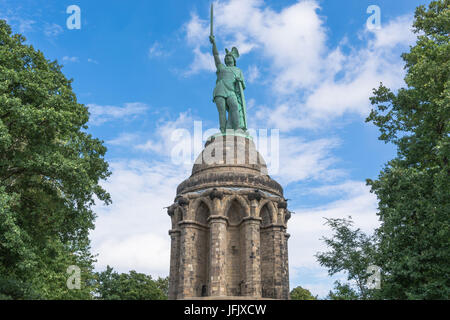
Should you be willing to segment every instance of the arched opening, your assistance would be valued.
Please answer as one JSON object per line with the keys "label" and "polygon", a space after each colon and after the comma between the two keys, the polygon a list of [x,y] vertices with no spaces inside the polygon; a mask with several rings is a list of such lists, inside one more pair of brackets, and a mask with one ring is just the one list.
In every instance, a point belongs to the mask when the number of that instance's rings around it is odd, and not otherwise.
{"label": "arched opening", "polygon": [[196,269],[198,271],[194,280],[194,285],[195,291],[197,296],[203,296],[207,293],[210,286],[209,283],[209,256],[210,250],[209,227],[206,226],[208,217],[210,216],[210,211],[208,207],[202,200],[194,213],[195,221],[201,224],[197,226],[197,237],[195,240],[195,245],[194,250],[197,250]]}
{"label": "arched opening", "polygon": [[273,277],[275,271],[273,259],[274,259],[274,247],[273,245],[274,241],[272,233],[268,227],[272,224],[272,217],[268,203],[261,208],[260,212],[260,216],[262,220],[260,229],[261,257],[261,278],[262,280],[261,285],[262,293],[262,297],[266,297],[270,298],[273,297],[273,292],[274,288]]}
{"label": "arched opening", "polygon": [[245,237],[242,233],[242,220],[245,215],[245,209],[235,198],[230,205],[226,213],[228,218],[227,237],[226,270],[227,278],[227,295],[232,296],[238,296],[242,295],[242,286],[244,277],[243,273],[244,269],[244,261],[243,252]]}
{"label": "arched opening", "polygon": [[261,208],[260,215],[261,219],[262,219],[261,223],[261,227],[265,227],[269,226],[272,222],[272,217],[268,207],[268,203],[267,203]]}
{"label": "arched opening", "polygon": [[205,203],[206,202],[201,201],[195,213],[195,221],[205,225],[207,224],[207,220],[210,214],[210,211],[208,207]]}

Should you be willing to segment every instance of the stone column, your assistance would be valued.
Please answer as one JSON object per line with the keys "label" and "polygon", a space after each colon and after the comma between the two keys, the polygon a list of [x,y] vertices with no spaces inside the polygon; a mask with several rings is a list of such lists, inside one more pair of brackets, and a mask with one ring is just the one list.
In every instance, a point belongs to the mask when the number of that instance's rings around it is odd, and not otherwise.
{"label": "stone column", "polygon": [[245,237],[244,242],[243,254],[244,264],[244,285],[242,289],[242,296],[262,297],[261,284],[261,266],[260,243],[260,230],[261,218],[253,217],[246,217],[243,222],[244,236]]}
{"label": "stone column", "polygon": [[282,288],[283,286],[282,295],[282,299],[286,299],[286,300],[290,299],[289,281],[289,277],[288,256],[288,240],[290,236],[290,234],[286,233],[286,230],[284,230],[284,238],[283,236],[284,242],[284,249],[282,258],[283,260],[283,264],[282,266],[283,272],[282,276],[283,282]]}
{"label": "stone column", "polygon": [[273,279],[276,266],[274,259],[274,246],[273,233],[271,227],[265,227],[261,229],[260,241],[261,243],[260,253],[261,259],[261,279],[262,293],[262,297],[267,298],[274,298],[274,279]]}
{"label": "stone column", "polygon": [[210,296],[225,296],[227,291],[226,282],[226,260],[225,262],[227,243],[227,226],[228,220],[226,217],[218,215],[213,215],[208,218],[210,229]]}
{"label": "stone column", "polygon": [[169,233],[171,240],[170,266],[169,286],[168,299],[173,300],[177,298],[178,286],[179,277],[180,263],[180,230],[176,229],[174,230],[170,230]]}
{"label": "stone column", "polygon": [[181,231],[180,244],[180,266],[178,286],[178,294],[177,299],[182,299],[188,297],[196,297],[194,282],[195,280],[196,270],[193,269],[196,265],[197,253],[197,248],[195,244],[196,232],[197,227],[193,221],[182,221],[178,223]]}
{"label": "stone column", "polygon": [[[280,270],[281,274],[279,276],[276,280],[275,292],[276,296],[280,299],[286,299],[286,300],[290,298],[289,291],[289,280],[288,257],[288,242],[289,234],[286,233],[286,222],[290,217],[290,213],[287,209],[287,202],[285,199],[281,199],[277,204],[278,210],[278,218],[277,224],[279,227],[279,233],[277,237],[278,240],[276,246],[279,246],[281,263],[280,266]],[[280,282],[278,286],[278,282]]]}
{"label": "stone column", "polygon": [[284,279],[285,279],[283,267],[284,263],[285,248],[285,227],[282,225],[274,225],[271,227],[273,236],[274,246],[274,274],[273,278],[274,282],[274,294],[273,299],[283,299],[283,295]]}

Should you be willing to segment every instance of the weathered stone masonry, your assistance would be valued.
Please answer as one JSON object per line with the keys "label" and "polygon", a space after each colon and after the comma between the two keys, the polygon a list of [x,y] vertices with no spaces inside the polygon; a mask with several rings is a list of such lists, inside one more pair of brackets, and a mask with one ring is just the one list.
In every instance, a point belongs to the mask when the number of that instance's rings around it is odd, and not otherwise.
{"label": "weathered stone masonry", "polygon": [[206,144],[205,148],[196,161],[191,176],[179,185],[174,203],[167,209],[172,221],[172,227],[169,233],[171,240],[169,299],[181,299],[197,297],[229,297],[244,296],[258,298],[289,299],[289,285],[287,241],[289,236],[286,232],[287,222],[290,216],[281,186],[267,175],[267,166],[250,139],[232,136],[232,140],[220,138]]}

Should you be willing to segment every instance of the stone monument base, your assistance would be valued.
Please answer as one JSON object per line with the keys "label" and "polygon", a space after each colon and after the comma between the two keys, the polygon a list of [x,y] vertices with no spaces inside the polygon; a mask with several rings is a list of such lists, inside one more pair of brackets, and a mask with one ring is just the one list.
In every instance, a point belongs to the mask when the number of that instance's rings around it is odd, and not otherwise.
{"label": "stone monument base", "polygon": [[167,208],[172,224],[169,233],[171,240],[171,259],[170,268],[169,299],[208,300],[240,300],[289,299],[288,248],[287,244],[289,235],[286,231],[290,215],[281,185],[268,175],[266,163],[257,150],[253,140],[245,136],[240,136],[237,129],[233,134],[219,135],[206,142],[205,147],[194,163],[191,176],[180,184],[173,204]]}
{"label": "stone monument base", "polygon": [[246,138],[252,140],[253,140],[253,138],[248,131],[240,130],[242,129],[235,130],[231,129],[227,129],[226,132],[219,132],[211,136],[207,139],[207,143],[208,143],[218,137],[230,136],[234,136]]}

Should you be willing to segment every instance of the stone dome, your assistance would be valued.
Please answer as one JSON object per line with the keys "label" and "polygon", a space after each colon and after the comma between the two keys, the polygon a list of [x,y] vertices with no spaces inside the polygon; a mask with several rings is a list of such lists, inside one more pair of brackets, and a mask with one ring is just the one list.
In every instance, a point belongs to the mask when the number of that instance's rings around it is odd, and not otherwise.
{"label": "stone dome", "polygon": [[282,197],[283,193],[282,186],[268,176],[267,166],[263,158],[257,150],[252,139],[246,137],[234,135],[212,137],[207,142],[203,150],[197,158],[193,167],[191,176],[180,184],[177,189],[177,196],[190,192],[194,192],[216,187],[245,188],[257,189],[263,191]]}

